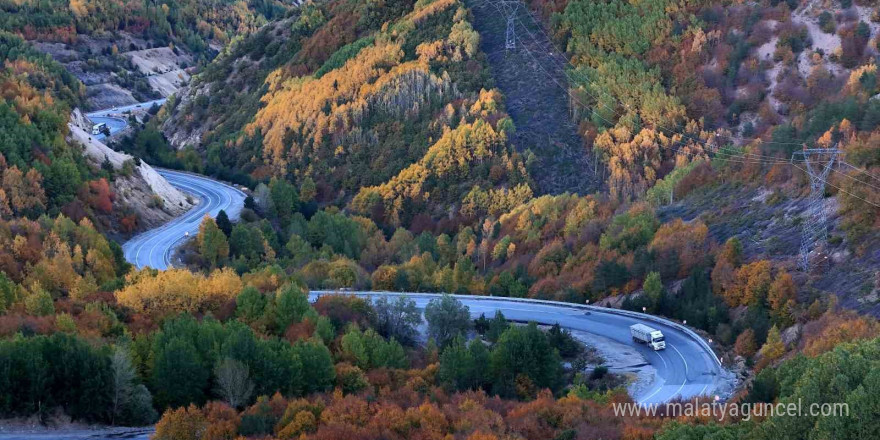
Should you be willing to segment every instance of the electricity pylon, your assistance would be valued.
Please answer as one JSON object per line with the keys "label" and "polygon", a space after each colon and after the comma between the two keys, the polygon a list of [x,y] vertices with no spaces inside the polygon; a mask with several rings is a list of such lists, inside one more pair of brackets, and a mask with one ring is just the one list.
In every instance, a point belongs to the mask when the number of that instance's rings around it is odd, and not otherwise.
{"label": "electricity pylon", "polygon": [[509,15],[507,19],[506,44],[505,46],[506,50],[515,50],[515,24],[514,19],[515,19],[514,15]]}
{"label": "electricity pylon", "polygon": [[836,161],[839,151],[835,148],[826,149],[820,148],[806,149],[794,153],[791,159],[792,163],[799,160],[803,161],[810,179],[810,192],[806,212],[806,217],[803,222],[802,237],[798,266],[802,271],[809,271],[812,259],[819,248],[824,245],[827,238],[827,216],[823,201],[827,179]]}
{"label": "electricity pylon", "polygon": [[505,14],[507,21],[506,37],[505,50],[514,50],[516,47],[516,38],[515,23],[517,10],[520,4],[520,0],[498,0],[501,6],[501,9]]}

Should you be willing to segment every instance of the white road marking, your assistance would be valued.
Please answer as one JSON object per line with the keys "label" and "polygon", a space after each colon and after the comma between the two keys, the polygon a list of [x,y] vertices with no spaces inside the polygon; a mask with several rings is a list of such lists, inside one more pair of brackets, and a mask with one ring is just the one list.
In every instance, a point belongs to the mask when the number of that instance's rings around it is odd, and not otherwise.
{"label": "white road marking", "polygon": [[[199,198],[199,203],[185,214],[158,228],[142,233],[123,245],[126,257],[137,267],[151,266],[156,268],[169,267],[171,251],[181,242],[184,233],[197,231],[197,221],[206,214],[216,217],[221,209],[229,212],[231,220],[239,217],[239,210],[243,207],[244,193],[236,188],[204,177],[183,173],[161,170],[160,172],[173,186],[183,189]],[[147,252],[144,257],[141,251]]]}
{"label": "white road marking", "polygon": [[664,357],[657,352],[652,350],[652,352],[658,356],[661,360],[663,362],[665,370],[666,369],[668,369],[668,365],[667,362]]}
{"label": "white road marking", "polygon": [[685,358],[681,353],[675,346],[670,343],[669,346],[673,348],[678,354],[681,358],[684,363],[685,367],[685,379],[681,385],[672,396],[671,398],[673,398],[680,393],[680,392],[687,383],[688,381],[687,374],[688,376],[688,364]]}

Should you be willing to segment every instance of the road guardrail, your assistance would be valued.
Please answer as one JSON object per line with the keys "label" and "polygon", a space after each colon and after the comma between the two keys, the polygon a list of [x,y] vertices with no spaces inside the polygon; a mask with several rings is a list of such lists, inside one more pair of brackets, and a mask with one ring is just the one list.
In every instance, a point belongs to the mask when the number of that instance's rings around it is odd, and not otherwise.
{"label": "road guardrail", "polygon": [[[683,325],[669,319],[639,312],[589,305],[546,300],[527,298],[502,297],[481,295],[467,295],[449,294],[453,297],[494,301],[507,301],[569,307],[574,308],[629,317],[671,327],[683,333],[696,342],[708,353],[719,369],[723,368],[719,358],[708,342],[691,329]],[[369,291],[325,290],[311,290],[310,293],[323,294],[349,294],[359,296],[379,296],[383,295],[398,296],[417,296],[438,297],[444,295],[443,293],[413,292]]]}

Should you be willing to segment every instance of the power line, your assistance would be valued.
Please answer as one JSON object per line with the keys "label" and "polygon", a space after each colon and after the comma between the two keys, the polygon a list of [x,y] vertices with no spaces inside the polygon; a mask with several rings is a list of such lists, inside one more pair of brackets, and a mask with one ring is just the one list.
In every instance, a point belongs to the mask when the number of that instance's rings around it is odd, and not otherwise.
{"label": "power line", "polygon": [[880,176],[877,176],[867,171],[850,164],[846,162],[841,160],[839,163],[852,169],[858,171],[863,174],[868,176],[869,177],[874,179],[880,181]]}
{"label": "power line", "polygon": [[[806,211],[809,218],[803,223],[801,245],[799,259],[799,266],[807,272],[810,268],[811,258],[818,248],[825,244],[827,237],[827,216],[823,203],[825,185],[832,187],[839,191],[872,206],[880,208],[878,204],[831,184],[827,179],[833,168],[834,160],[829,161],[821,171],[811,169],[811,162],[807,161],[807,169],[797,166],[791,161],[786,161],[776,157],[748,153],[736,156],[725,152],[723,147],[715,147],[704,140],[680,132],[681,139],[689,138],[694,142],[707,145],[716,155],[727,156],[726,159],[734,162],[770,164],[778,165],[789,164],[805,172],[811,180],[811,193],[808,198],[809,204]],[[544,69],[525,44],[523,44],[525,50],[532,58],[540,69],[546,73],[559,86],[568,92],[570,97],[582,105],[577,96],[573,95],[569,89],[561,84]],[[838,173],[855,181],[875,189],[880,188],[846,173]],[[844,164],[875,179],[876,177],[849,164]],[[535,42],[540,44],[524,23],[520,22]],[[613,125],[598,113],[592,107],[593,114]],[[602,105],[602,101],[585,91],[589,95],[598,103]],[[833,158],[837,159],[838,151],[833,150]],[[673,147],[678,153],[682,153],[680,149]],[[612,115],[618,113],[611,108]],[[566,77],[571,83],[571,79],[566,73]],[[691,151],[684,154],[694,155]]]}
{"label": "power line", "polygon": [[[868,182],[855,177],[845,172],[842,172],[838,170],[832,170],[837,172],[838,174],[847,178],[853,180],[858,183],[866,186],[878,191],[880,191],[880,186],[876,186]],[[841,161],[838,156],[837,164],[842,165],[846,163]]]}
{"label": "power line", "polygon": [[[773,156],[751,153],[741,153],[736,155],[746,159],[750,159],[756,162],[778,164],[790,164],[789,160]],[[544,69],[539,60],[538,61],[526,46],[527,53],[533,58],[539,68],[561,87],[564,88],[572,99],[585,107],[591,107],[581,102],[578,97],[572,94],[565,86],[558,83],[552,75]],[[681,135],[684,138],[693,140],[698,143],[706,144],[707,142],[703,140],[687,134],[666,129],[669,133]],[[529,30],[526,24],[517,18],[520,23],[526,32],[531,37],[532,41],[540,45],[540,43],[533,33]],[[533,24],[547,37],[548,43],[552,45],[552,41],[538,21]],[[605,118],[594,110],[592,112],[606,123],[613,125],[613,123]],[[599,103],[598,97],[591,94],[588,90],[583,91]],[[618,112],[610,108],[605,104],[605,108],[612,112],[616,116],[621,116]],[[563,73],[570,82],[573,82],[571,78],[563,69]],[[866,172],[843,162],[845,164],[860,172],[864,173]],[[719,154],[725,154],[721,151],[724,147],[716,147]],[[533,13],[527,8],[525,8],[527,13],[534,18]],[[755,139],[765,143],[771,143],[772,142]],[[784,143],[787,145],[800,145],[793,143]],[[556,60],[553,54],[549,54],[552,59]],[[561,61],[559,63],[560,67],[565,66]],[[606,94],[610,98],[617,101],[614,97]],[[857,179],[858,182],[866,183]],[[728,153],[724,155],[733,156]],[[852,178],[852,176],[846,175],[847,177]],[[492,2],[482,2],[485,4]]]}
{"label": "power line", "polygon": [[[558,52],[565,62],[560,61],[551,54],[551,58],[563,67],[563,72],[571,83],[577,83],[573,79],[565,70],[564,66],[569,66],[574,69],[579,68],[572,64],[563,51],[556,48]],[[525,11],[529,14],[535,26],[544,36],[549,44],[555,47],[552,39],[544,29],[540,21],[528,7],[524,7]],[[802,146],[807,140],[803,139],[792,142],[780,142],[756,138],[744,139],[742,141],[757,141],[766,144],[777,145]],[[664,131],[675,134],[675,130],[671,129],[660,124],[654,124],[659,131]],[[528,28],[526,24],[517,18],[521,25],[534,41],[538,41]],[[597,92],[606,96],[612,100],[617,101],[623,104],[620,100],[606,92],[600,90]],[[477,4],[494,3],[490,0],[487,0]],[[587,92],[594,100],[598,101],[597,97]],[[685,137],[690,137],[686,134],[681,135]],[[767,158],[773,156],[763,156]]]}
{"label": "power line", "polygon": [[515,18],[521,2],[517,0],[496,0],[502,5],[503,11],[507,24],[505,42],[505,50],[510,51],[516,49],[516,45]]}
{"label": "power line", "polygon": [[811,258],[816,249],[824,245],[827,239],[827,217],[823,199],[826,185],[826,180],[832,169],[840,150],[836,149],[809,149],[794,153],[792,157],[792,164],[797,156],[801,157],[806,167],[810,180],[810,194],[807,199],[807,210],[808,218],[802,223],[802,236],[798,266],[804,271],[809,271],[811,264]]}
{"label": "power line", "polygon": [[[748,164],[756,164],[791,165],[809,174],[809,171],[789,161],[777,157],[761,155],[754,155],[749,153],[742,155],[736,155],[724,152],[724,147],[716,147],[701,139],[681,133],[670,131],[673,136],[677,134],[684,139],[688,138],[698,144],[706,146],[717,155],[721,156],[722,159],[737,163]],[[591,106],[586,105],[565,86],[559,83],[557,79],[545,69],[526,44],[522,44],[523,49],[533,60],[538,68],[546,74],[553,82],[567,93],[569,97],[586,108],[590,109],[591,113],[601,119],[606,123],[613,126],[614,124],[606,119]],[[839,191],[880,209],[879,205],[836,186],[827,181],[827,176],[816,176],[818,181]],[[696,157],[695,153],[682,151],[674,146],[670,148],[680,154]],[[518,20],[532,38],[534,42],[540,44],[528,30],[522,21]],[[484,2],[490,4],[498,10],[498,6],[492,2]],[[590,96],[600,102],[595,96],[585,91]],[[616,116],[616,110],[609,109]],[[853,177],[843,174],[848,177]]]}
{"label": "power line", "polygon": [[[524,7],[525,11],[531,18],[534,25],[543,35],[546,39],[548,44],[555,47],[560,55],[565,61],[561,61],[552,54],[549,54],[552,60],[556,61],[571,85],[577,82],[566,72],[566,67],[577,69],[570,61],[562,50],[555,46],[553,40],[544,28],[540,21],[528,7]],[[780,142],[770,141],[759,138],[753,138],[748,141],[758,141],[764,144],[779,145],[794,145],[806,147],[805,144],[806,140],[799,140],[795,142]],[[744,153],[741,155],[757,158],[772,160],[776,161],[781,164],[789,161],[778,157],[752,153]],[[880,181],[880,176],[876,176],[866,171],[838,159],[838,163],[842,164],[851,168],[861,174],[864,174]],[[533,41],[539,44],[538,40],[526,24],[517,18],[524,29],[529,35]],[[843,174],[847,177],[868,185],[875,189],[880,190],[880,187],[876,187],[847,174]],[[604,95],[623,104],[622,101],[605,92]],[[585,90],[588,95],[598,103],[599,99]],[[673,133],[673,131],[658,125],[660,131],[666,130]],[[622,116],[612,109],[608,109],[618,117]],[[682,137],[689,137],[687,134],[681,133]],[[599,93],[603,93],[600,89]]]}
{"label": "power line", "polygon": [[[723,152],[724,147],[718,148],[714,148],[705,141],[690,136],[691,140],[709,146],[712,151],[723,159],[731,162],[745,164],[754,164],[791,165],[809,175],[809,171],[803,168],[783,159],[777,157],[758,155],[752,155],[755,157],[743,157],[749,155],[739,155]],[[872,206],[880,208],[879,205],[830,183],[824,178],[818,178],[822,183],[854,198],[864,202]],[[544,69],[528,48],[523,45],[528,53],[536,63],[541,70],[548,74],[548,75],[559,87],[566,88]],[[684,154],[693,158],[698,156],[694,153],[680,150],[680,148],[672,147],[670,148],[680,154]],[[605,122],[614,125],[593,109],[592,110],[593,114],[597,116]],[[574,100],[583,105],[578,98],[568,93]],[[852,178],[851,176],[844,174],[847,177]]]}

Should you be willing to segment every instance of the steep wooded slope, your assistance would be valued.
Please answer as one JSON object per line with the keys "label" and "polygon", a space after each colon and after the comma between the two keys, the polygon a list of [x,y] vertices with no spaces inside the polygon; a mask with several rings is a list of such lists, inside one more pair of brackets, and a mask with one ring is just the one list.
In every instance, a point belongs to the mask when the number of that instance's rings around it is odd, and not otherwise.
{"label": "steep wooded slope", "polygon": [[591,153],[589,146],[580,135],[571,114],[568,77],[564,71],[565,59],[545,36],[539,24],[530,19],[524,4],[515,11],[516,49],[506,50],[506,20],[499,3],[472,0],[469,4],[474,15],[474,23],[481,36],[481,49],[486,54],[495,83],[505,96],[505,107],[517,128],[511,142],[521,150],[530,150],[536,157],[534,178],[540,193],[558,194],[567,191],[585,194],[595,191],[601,186],[605,170]]}
{"label": "steep wooded slope", "polygon": [[[502,95],[492,90],[484,57],[479,50],[479,35],[472,27],[464,4],[447,0],[430,3],[374,5],[343,2],[304,6],[295,18],[270,26],[233,48],[194,82],[192,92],[184,98],[162,127],[172,141],[196,141],[208,159],[206,171],[220,174],[237,173],[240,180],[286,179],[298,183],[310,178],[317,185],[319,202],[346,206],[353,198],[352,209],[391,225],[409,225],[415,213],[422,212],[435,219],[454,214],[465,196],[473,190],[502,194],[508,205],[531,195],[529,179],[521,156],[510,148],[507,137],[515,128],[504,112]],[[199,115],[218,115],[206,117],[213,122],[205,125]]]}
{"label": "steep wooded slope", "polygon": [[[46,55],[40,53],[16,36],[3,32],[0,36],[0,92],[3,98],[0,102],[0,148],[0,216],[7,218],[24,217],[35,219],[44,214],[54,217],[62,214],[78,222],[86,217],[101,230],[126,234],[147,225],[153,225],[166,220],[189,205],[180,194],[173,194],[167,200],[153,199],[154,193],[144,181],[135,162],[114,164],[102,153],[86,155],[82,145],[91,143],[90,136],[79,127],[73,137],[68,123],[72,110],[82,103],[84,87],[77,79]],[[123,188],[137,188],[142,202],[128,203],[134,199],[129,192],[115,194]],[[160,206],[168,202],[167,212]],[[137,221],[143,215],[145,222]]]}

